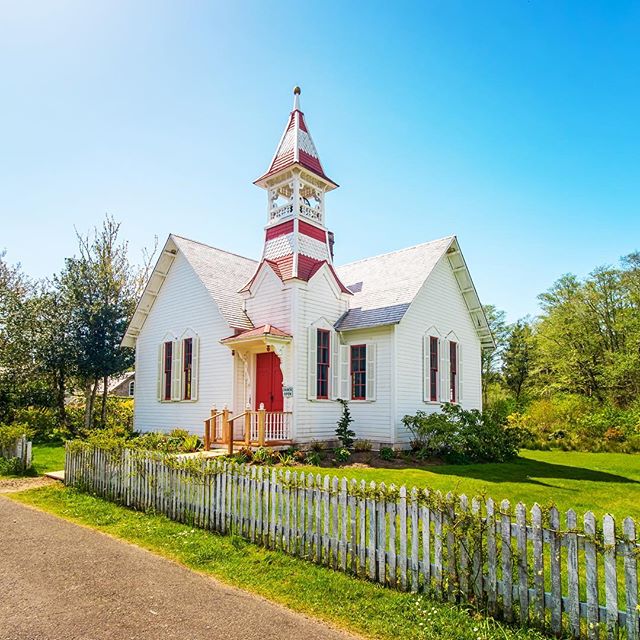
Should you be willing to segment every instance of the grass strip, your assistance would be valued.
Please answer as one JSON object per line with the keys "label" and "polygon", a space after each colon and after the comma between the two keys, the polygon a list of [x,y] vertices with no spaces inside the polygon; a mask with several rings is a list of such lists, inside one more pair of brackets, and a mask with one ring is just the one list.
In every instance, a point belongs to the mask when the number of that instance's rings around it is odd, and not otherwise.
{"label": "grass strip", "polygon": [[267,550],[234,536],[223,536],[172,521],[161,515],[137,512],[60,485],[55,485],[12,494],[11,499],[36,507],[76,523],[87,526],[132,543],[198,571],[286,606],[293,610],[314,616],[347,630],[372,638],[407,639],[494,640],[538,640],[545,637],[534,630],[510,628],[474,612],[411,594],[402,593],[273,551]]}

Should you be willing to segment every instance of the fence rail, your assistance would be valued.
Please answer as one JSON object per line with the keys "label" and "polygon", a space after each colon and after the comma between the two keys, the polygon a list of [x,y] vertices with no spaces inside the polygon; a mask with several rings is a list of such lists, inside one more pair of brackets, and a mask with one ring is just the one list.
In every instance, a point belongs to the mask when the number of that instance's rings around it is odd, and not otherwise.
{"label": "fence rail", "polygon": [[0,446],[0,457],[4,458],[8,460],[17,459],[20,469],[23,471],[30,469],[32,465],[32,442],[27,439],[26,434],[15,440],[12,444],[5,446]]}
{"label": "fence rail", "polygon": [[520,502],[513,509],[507,500],[500,503],[421,490],[285,470],[241,465],[213,459],[184,460],[132,450],[107,451],[71,443],[66,452],[66,483],[133,508],[160,512],[175,520],[223,533],[235,533],[253,542],[396,588],[415,592],[422,591],[447,600],[472,602],[506,621],[537,626],[556,634],[565,633],[574,638],[640,638],[637,563],[640,553],[634,521],[627,517],[619,528],[611,515],[605,515],[600,525],[590,511],[579,521],[573,509],[565,513],[562,526],[558,509],[535,506],[529,511]]}

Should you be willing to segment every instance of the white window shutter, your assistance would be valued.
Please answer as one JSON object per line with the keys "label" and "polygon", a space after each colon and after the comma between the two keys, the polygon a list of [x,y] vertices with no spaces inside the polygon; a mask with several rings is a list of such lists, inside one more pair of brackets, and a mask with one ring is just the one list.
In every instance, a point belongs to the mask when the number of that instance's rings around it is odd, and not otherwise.
{"label": "white window shutter", "polygon": [[425,402],[430,400],[430,335],[424,335],[423,338],[423,399]]}
{"label": "white window shutter", "polygon": [[191,395],[191,400],[198,400],[199,371],[199,336],[194,336],[192,340],[192,372]]}
{"label": "white window shutter", "polygon": [[317,399],[317,327],[310,327],[308,330],[308,399],[313,400]]}
{"label": "white window shutter", "polygon": [[377,350],[377,345],[373,343],[366,345],[366,399],[372,401],[376,400],[376,384],[377,362],[376,354]]}
{"label": "white window shutter", "polygon": [[449,381],[450,377],[449,360],[449,341],[445,338],[439,342],[441,351],[440,366],[441,364],[440,381],[440,398],[441,402],[451,402],[450,391],[450,386]]}
{"label": "white window shutter", "polygon": [[350,353],[350,347],[347,345],[342,345],[339,347],[340,355],[340,399],[347,400],[351,399],[350,386],[350,363],[349,359]]}
{"label": "white window shutter", "polygon": [[157,401],[163,401],[164,381],[164,343],[159,344],[158,356],[157,379]]}
{"label": "white window shutter", "polygon": [[330,352],[331,356],[330,363],[331,389],[330,398],[336,400],[340,395],[340,371],[339,360],[340,346],[338,332],[332,331],[330,335]]}
{"label": "white window shutter", "polygon": [[463,398],[463,362],[462,347],[459,341],[457,344],[457,400],[459,404],[462,404]]}
{"label": "white window shutter", "polygon": [[172,350],[172,400],[177,401],[182,400],[182,360],[181,356],[182,350],[182,341],[178,340],[174,340]]}

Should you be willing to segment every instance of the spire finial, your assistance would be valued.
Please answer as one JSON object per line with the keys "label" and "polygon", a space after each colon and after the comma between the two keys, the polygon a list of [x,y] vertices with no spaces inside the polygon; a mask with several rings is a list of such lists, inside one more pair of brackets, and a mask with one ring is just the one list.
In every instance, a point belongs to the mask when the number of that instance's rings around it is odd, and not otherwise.
{"label": "spire finial", "polygon": [[293,90],[294,96],[294,101],[293,110],[299,110],[299,97],[301,93],[301,91],[300,87],[296,85]]}

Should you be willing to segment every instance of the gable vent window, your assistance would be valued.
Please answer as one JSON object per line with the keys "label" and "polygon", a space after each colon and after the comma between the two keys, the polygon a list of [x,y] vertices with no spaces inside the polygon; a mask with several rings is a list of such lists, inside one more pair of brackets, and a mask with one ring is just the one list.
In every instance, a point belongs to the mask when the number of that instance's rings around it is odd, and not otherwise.
{"label": "gable vent window", "polygon": [[329,399],[329,380],[330,358],[330,331],[322,329],[317,329],[317,399]]}

